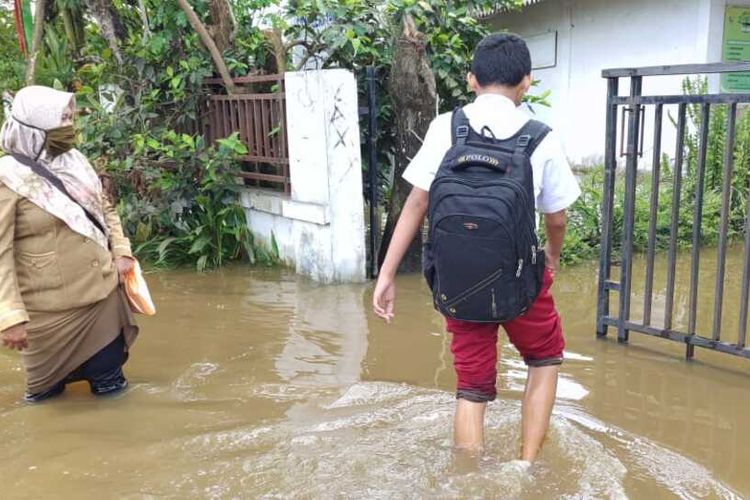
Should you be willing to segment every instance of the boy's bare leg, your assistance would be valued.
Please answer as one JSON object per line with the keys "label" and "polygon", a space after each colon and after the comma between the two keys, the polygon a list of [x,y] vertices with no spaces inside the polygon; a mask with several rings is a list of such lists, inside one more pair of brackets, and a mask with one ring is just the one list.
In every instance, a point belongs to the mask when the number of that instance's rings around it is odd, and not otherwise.
{"label": "boy's bare leg", "polygon": [[484,444],[484,439],[483,434],[486,403],[482,403],[472,402],[465,399],[458,399],[454,419],[454,444],[456,448],[471,451],[482,451]]}
{"label": "boy's bare leg", "polygon": [[521,460],[533,462],[540,451],[548,429],[552,410],[555,401],[558,377],[560,365],[553,366],[529,367],[522,407],[522,441]]}

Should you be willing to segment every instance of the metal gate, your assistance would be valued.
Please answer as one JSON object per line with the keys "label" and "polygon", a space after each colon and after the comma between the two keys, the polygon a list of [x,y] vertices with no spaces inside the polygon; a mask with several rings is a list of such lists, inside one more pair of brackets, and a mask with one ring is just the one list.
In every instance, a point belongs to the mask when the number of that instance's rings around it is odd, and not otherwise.
{"label": "metal gate", "polygon": [[367,166],[366,178],[364,179],[365,195],[369,209],[368,236],[368,265],[367,274],[370,279],[376,278],[378,273],[378,263],[379,243],[381,235],[380,222],[378,218],[378,194],[379,172],[377,149],[378,123],[377,91],[376,86],[377,73],[375,66],[367,66],[365,76],[365,83],[366,105],[359,108],[359,118],[367,117],[367,128],[366,141],[363,146],[366,151],[365,155]]}
{"label": "metal gate", "polygon": [[[725,286],[727,250],[730,243],[728,228],[738,115],[744,112],[742,104],[750,103],[750,94],[709,93],[698,95],[642,95],[643,78],[676,75],[731,74],[750,71],[750,63],[666,66],[604,70],[602,74],[607,80],[605,167],[602,212],[602,239],[599,274],[597,314],[597,336],[605,337],[609,326],[616,327],[618,342],[627,343],[631,331],[685,343],[687,359],[693,358],[695,346],[750,358],[746,342],[750,280],[750,220],[747,215],[750,199],[746,202],[744,220],[744,244],[741,249],[742,273],[739,290],[739,306],[735,309],[725,307]],[[720,187],[720,210],[714,223],[718,223],[718,245],[716,249],[716,277],[709,283],[699,283],[699,273],[703,240],[704,223],[708,214],[704,212],[705,171],[712,112],[721,106],[726,108],[725,136]],[[657,256],[657,222],[663,156],[662,140],[664,125],[672,117],[676,128],[674,157],[665,163],[671,168],[671,223],[669,228],[666,261],[666,280],[659,283],[659,298],[663,303],[663,317],[655,312],[655,261]],[[681,218],[692,221],[692,242],[689,254],[683,257],[689,264],[688,290],[680,326],[675,319],[675,297],[678,251],[678,234]],[[635,254],[633,246],[637,189],[647,189],[650,184],[650,195],[647,246],[644,254]],[[713,289],[711,326],[698,332],[699,286]],[[631,301],[640,299],[641,289],[633,290],[633,258],[645,266],[642,314],[632,314]],[[693,160],[694,190],[685,189],[686,135],[694,139],[697,147]],[[653,151],[640,163],[645,167],[639,174],[639,159],[643,156],[646,117],[653,120]],[[737,314],[737,334],[722,332],[722,318]],[[620,78],[630,78],[630,92],[626,97],[619,94]],[[619,190],[622,205],[615,205],[617,182],[624,182],[624,190]],[[618,255],[613,259],[614,236],[620,237]],[[690,129],[687,116],[697,116],[698,126]],[[624,158],[624,172],[618,169],[618,146],[620,156]],[[619,266],[619,281],[613,280],[613,269]],[[618,135],[618,116],[621,112],[622,129]],[[615,227],[615,209],[622,215]],[[617,302],[612,301],[611,292],[617,292]],[[615,314],[610,313],[610,306],[618,308]]]}

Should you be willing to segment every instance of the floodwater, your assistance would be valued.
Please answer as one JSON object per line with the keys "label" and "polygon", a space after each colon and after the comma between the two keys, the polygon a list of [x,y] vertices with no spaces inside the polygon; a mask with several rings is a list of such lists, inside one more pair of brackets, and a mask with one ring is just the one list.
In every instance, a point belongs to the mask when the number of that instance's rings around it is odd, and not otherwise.
{"label": "floodwater", "polygon": [[[737,498],[750,494],[750,362],[698,349],[696,362],[683,362],[684,346],[632,333],[630,346],[594,339],[596,264],[561,270],[553,289],[563,316],[568,345],[551,432],[540,460],[531,473],[520,473],[507,464],[518,452],[519,403],[526,371],[516,352],[502,339],[498,399],[488,409],[487,453],[477,459],[458,455],[450,448],[454,380],[448,341],[419,276],[399,277],[396,322],[388,327],[370,314],[371,285],[321,287],[284,271],[239,267],[203,276],[185,270],[149,276],[160,313],[142,320],[142,334],[126,370],[133,386],[125,396],[96,401],[83,385],[72,386],[60,400],[35,406],[20,403],[24,378],[16,354],[0,352],[0,485],[2,498],[670,498]],[[703,301],[713,303],[712,256],[705,254]],[[664,290],[664,260],[658,262],[655,315]],[[678,289],[678,323],[684,319],[687,285],[683,278]],[[728,273],[727,295],[737,295],[739,272]],[[643,281],[637,275],[633,294],[635,313]],[[740,250],[730,252],[730,267],[739,269]],[[687,276],[687,261],[682,259],[679,276]],[[711,317],[700,318],[700,326],[706,329]],[[737,307],[727,302],[727,319]]]}

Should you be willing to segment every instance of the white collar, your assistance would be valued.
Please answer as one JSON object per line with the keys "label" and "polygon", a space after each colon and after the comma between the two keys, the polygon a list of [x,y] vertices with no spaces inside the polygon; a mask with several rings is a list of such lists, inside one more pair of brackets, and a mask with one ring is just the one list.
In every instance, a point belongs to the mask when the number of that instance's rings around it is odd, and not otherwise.
{"label": "white collar", "polygon": [[489,104],[491,100],[493,105],[498,105],[506,107],[512,107],[514,110],[516,107],[515,103],[507,97],[499,94],[491,93],[486,93],[480,95],[476,97],[475,102],[485,102]]}

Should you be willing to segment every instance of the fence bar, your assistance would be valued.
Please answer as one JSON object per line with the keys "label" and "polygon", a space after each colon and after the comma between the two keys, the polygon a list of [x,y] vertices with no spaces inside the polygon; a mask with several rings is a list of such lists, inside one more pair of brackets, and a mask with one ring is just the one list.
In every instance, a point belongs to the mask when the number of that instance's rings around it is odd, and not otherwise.
{"label": "fence bar", "polygon": [[714,316],[712,338],[716,341],[720,341],[725,270],[728,233],[728,222],[731,197],[734,144],[737,104],[731,104],[727,118],[727,129],[723,176],[722,201],[718,251],[718,259],[714,307]]}
{"label": "fence bar", "polygon": [[252,155],[244,155],[239,157],[240,160],[248,162],[252,162],[265,163],[275,165],[283,165],[289,163],[289,158],[281,158],[264,156]]}
{"label": "fence bar", "polygon": [[750,288],[750,193],[749,191],[746,209],[745,233],[744,250],[743,269],[741,285],[742,287],[741,293],[740,316],[739,323],[738,348],[744,348],[746,343],[747,324],[748,314],[748,303]]}
{"label": "fence bar", "polygon": [[[700,134],[699,155],[697,160],[696,173],[697,180],[694,195],[694,210],[691,261],[691,270],[689,304],[688,335],[695,335],[697,318],[699,273],[700,265],[700,252],[703,210],[703,201],[705,177],[705,169],[707,153],[709,127],[710,123],[710,103],[702,106]],[[689,344],[685,355],[690,360],[694,355],[694,346]]]}
{"label": "fence bar", "polygon": [[239,116],[239,112],[238,108],[239,100],[233,100],[229,102],[231,117],[231,127],[232,129],[230,133],[233,133],[239,130],[238,120]]}
{"label": "fence bar", "polygon": [[647,260],[645,290],[644,295],[644,324],[648,326],[651,322],[651,318],[653,291],[653,280],[656,242],[656,227],[659,198],[659,191],[661,160],[661,145],[663,110],[663,105],[659,104],[655,109],[654,131],[652,165],[652,175],[650,209],[650,216],[648,234]]}
{"label": "fence bar", "polygon": [[278,94],[251,94],[229,95],[214,95],[210,96],[210,99],[216,101],[236,101],[240,100],[255,101],[272,101],[277,99],[277,95],[284,98],[286,93],[282,92]]}
{"label": "fence bar", "polygon": [[258,144],[261,141],[255,131],[255,121],[253,117],[256,101],[246,101],[245,118],[248,136],[251,138],[246,145],[248,149],[248,154],[254,154],[253,151],[260,151]]}
{"label": "fence bar", "polygon": [[612,98],[618,95],[619,78],[609,78],[607,82],[608,92],[606,115],[605,158],[604,191],[602,205],[602,241],[600,251],[600,258],[597,309],[597,337],[606,337],[608,325],[603,321],[609,314],[609,296],[610,288],[605,285],[610,281],[611,267],[611,238],[613,226],[612,218],[616,167],[617,105],[611,103]]}
{"label": "fence bar", "polygon": [[[627,152],[625,179],[625,189],[621,271],[621,283],[618,334],[618,342],[624,343],[628,341],[628,330],[625,326],[625,322],[630,318],[632,270],[632,252],[634,217],[635,195],[637,175],[639,126],[640,126],[640,113],[644,112],[640,106],[634,106],[628,118],[628,129]],[[642,77],[632,77],[630,95],[635,96],[640,95],[642,88]]]}
{"label": "fence bar", "polygon": [[674,169],[673,170],[672,217],[670,233],[670,241],[668,255],[668,266],[667,291],[665,307],[664,329],[672,329],[674,297],[676,273],[677,236],[679,225],[679,211],[681,198],[682,178],[686,121],[686,104],[682,103],[679,107],[678,115],[677,140]]}
{"label": "fence bar", "polygon": [[679,104],[683,103],[690,104],[706,104],[704,103],[719,104],[744,103],[750,101],[750,94],[703,94],[699,95],[658,95],[660,96],[649,95],[634,97],[622,96],[613,98],[614,103],[620,105],[632,105],[639,104],[643,105],[670,104]]}
{"label": "fence bar", "polygon": [[707,74],[720,73],[743,72],[750,71],[750,62],[733,62],[731,63],[688,64],[676,65],[667,65],[633,68],[622,68],[606,69],[602,71],[602,76],[606,78],[617,77],[648,76],[676,75],[693,74]]}
{"label": "fence bar", "polygon": [[260,180],[278,183],[285,182],[283,176],[272,174],[266,174],[255,172],[240,172],[239,175],[241,177],[252,180]]}
{"label": "fence bar", "polygon": [[370,251],[371,259],[370,274],[373,279],[378,275],[378,238],[380,234],[380,226],[377,215],[378,205],[378,187],[379,183],[378,174],[377,149],[377,127],[378,109],[376,103],[376,79],[375,68],[369,65],[366,70],[366,74],[368,94],[368,125],[369,159],[369,199],[370,205]]}
{"label": "fence bar", "polygon": [[256,143],[255,156],[263,156],[266,154],[263,150],[263,143],[261,139],[260,118],[259,108],[261,104],[260,102],[253,100],[253,115],[254,135],[256,139]]}
{"label": "fence bar", "polygon": [[[284,76],[279,74],[274,74],[270,75],[262,75],[254,76],[236,77],[232,79],[235,84],[252,83],[268,83],[283,82]],[[207,78],[203,80],[205,85],[224,85],[224,81],[220,78]]]}
{"label": "fence bar", "polygon": [[[750,358],[750,349],[744,348],[740,348],[735,345],[716,341],[702,337],[697,335],[693,336],[670,330],[664,330],[654,327],[641,325],[631,322],[626,322],[625,326],[631,331],[634,331],[652,336],[671,340],[717,351],[747,358]],[[617,326],[618,320],[613,318],[608,318],[604,321],[611,326]]]}

